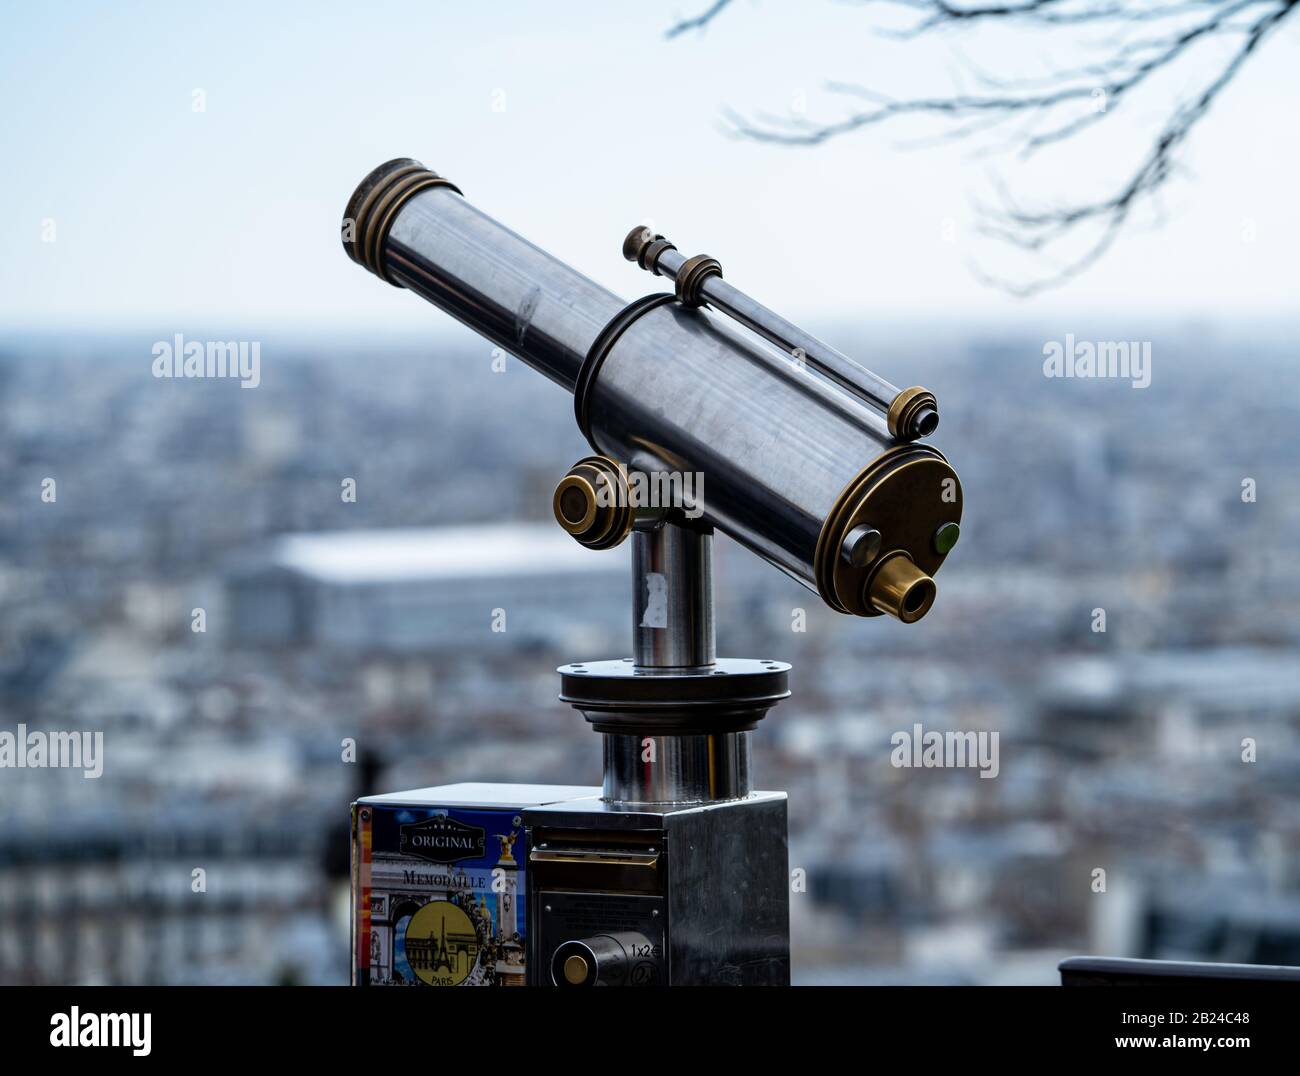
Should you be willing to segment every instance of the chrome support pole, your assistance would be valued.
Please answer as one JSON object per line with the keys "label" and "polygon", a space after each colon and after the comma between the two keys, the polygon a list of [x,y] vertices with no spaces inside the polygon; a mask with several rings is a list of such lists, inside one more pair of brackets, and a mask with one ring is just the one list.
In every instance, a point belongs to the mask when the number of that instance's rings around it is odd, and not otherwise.
{"label": "chrome support pole", "polygon": [[[716,662],[712,588],[712,534],[665,522],[655,529],[633,531],[634,657],[636,674],[651,677],[706,673]],[[715,734],[681,734],[603,733],[603,799],[618,804],[689,804],[744,798],[750,791],[750,747],[748,731],[732,731]]]}
{"label": "chrome support pole", "polygon": [[716,658],[712,589],[712,534],[665,523],[653,530],[632,532],[634,660],[640,668],[689,668],[713,665]]}

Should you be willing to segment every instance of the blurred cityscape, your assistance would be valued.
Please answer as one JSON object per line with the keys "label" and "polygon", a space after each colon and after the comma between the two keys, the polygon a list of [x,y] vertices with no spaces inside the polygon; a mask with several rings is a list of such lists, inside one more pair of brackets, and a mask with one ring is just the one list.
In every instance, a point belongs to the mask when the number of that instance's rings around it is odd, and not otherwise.
{"label": "blurred cityscape", "polygon": [[[0,346],[0,729],[103,731],[103,777],[72,770],[0,768],[0,981],[7,983],[345,983],[347,976],[347,815],[355,795],[466,780],[598,784],[599,738],[556,698],[558,663],[625,655],[630,646],[627,548],[590,554],[550,521],[553,483],[585,451],[566,395],[512,359],[497,373],[487,344],[451,331],[434,342],[262,340],[261,384],[153,378],[150,346],[167,331],[97,338],[8,337]],[[1152,385],[1044,378],[1042,333],[938,326],[870,338],[825,334],[886,376],[935,389],[944,415],[936,442],[963,476],[963,539],[941,574],[936,609],[917,626],[846,618],[724,537],[716,543],[719,652],[792,661],[792,695],[755,732],[757,785],[790,793],[791,866],[807,873],[792,898],[794,981],[805,983],[1051,983],[1058,959],[1076,953],[1300,964],[1300,441],[1290,337],[1188,324],[1126,333],[1153,341]],[[919,724],[934,730],[997,730],[1000,770],[894,768],[890,736]]]}

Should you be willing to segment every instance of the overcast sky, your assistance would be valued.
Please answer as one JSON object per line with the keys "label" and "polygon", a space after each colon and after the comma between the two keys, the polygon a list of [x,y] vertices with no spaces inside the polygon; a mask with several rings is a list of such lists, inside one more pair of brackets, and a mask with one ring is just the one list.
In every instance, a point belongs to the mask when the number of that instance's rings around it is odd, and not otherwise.
{"label": "overcast sky", "polygon": [[[413,156],[456,181],[474,204],[628,298],[651,289],[647,278],[620,258],[620,239],[635,222],[650,222],[688,251],[718,256],[733,282],[794,316],[881,319],[1110,312],[1237,317],[1295,313],[1298,287],[1300,24],[1274,36],[1193,137],[1184,175],[1166,198],[1163,224],[1133,230],[1095,271],[1026,305],[979,284],[969,267],[998,253],[971,233],[971,199],[990,167],[968,148],[902,149],[908,129],[856,134],[815,149],[790,149],[728,139],[718,128],[722,107],[786,114],[802,94],[810,116],[833,118],[844,105],[820,89],[827,79],[853,80],[901,94],[952,89],[956,40],[908,46],[871,33],[885,8],[841,3],[738,2],[706,32],[665,41],[664,29],[706,3],[314,3],[6,4],[0,20],[0,209],[7,221],[0,257],[0,328],[58,329],[140,325],[428,330],[441,316],[354,267],[338,246],[338,221],[351,190],[371,167],[393,156]],[[1115,116],[1113,135],[1023,174],[1008,166],[1009,182],[1030,201],[1107,191],[1122,181],[1161,114],[1158,97]],[[959,39],[986,70],[1021,74],[1083,59],[1065,44],[1045,53],[1013,36]],[[1214,64],[1210,50],[1168,83],[1172,93],[1194,88]]]}

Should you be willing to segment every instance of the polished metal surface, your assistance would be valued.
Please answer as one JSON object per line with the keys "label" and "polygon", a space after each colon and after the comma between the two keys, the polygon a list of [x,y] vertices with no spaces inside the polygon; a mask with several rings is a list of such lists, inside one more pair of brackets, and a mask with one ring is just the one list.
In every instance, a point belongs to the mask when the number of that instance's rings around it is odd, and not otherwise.
{"label": "polished metal surface", "polygon": [[913,431],[917,437],[927,437],[934,433],[938,426],[938,413],[934,408],[927,406],[919,410],[913,422]]}
{"label": "polished metal surface", "polygon": [[580,711],[596,731],[609,733],[704,734],[752,729],[772,708],[789,697],[789,664],[769,659],[719,658],[711,665],[698,668],[659,668],[636,666],[631,658],[576,662],[558,667],[561,678],[560,700]]}
{"label": "polished metal surface", "polygon": [[632,541],[634,661],[639,667],[686,668],[712,665],[716,657],[712,589],[712,535],[665,523],[654,530],[633,532]]}
{"label": "polished metal surface", "polygon": [[[646,674],[660,681],[680,670],[682,681],[712,687],[719,683],[742,685],[744,678],[733,678],[728,664],[716,665],[712,583],[712,533],[666,522],[656,529],[633,532],[634,675],[644,687]],[[645,729],[627,733],[604,732],[603,799],[623,803],[697,803],[739,798],[749,793],[749,732],[733,731],[714,734],[642,734],[656,727],[647,714]],[[700,678],[699,672],[717,671],[726,679]],[[695,701],[703,706],[708,696],[692,693]]]}
{"label": "polished metal surface", "polygon": [[[805,368],[701,312],[669,306],[645,314],[615,342],[599,374],[592,400],[592,431],[601,451],[638,469],[704,475],[703,518],[815,589],[812,564],[819,528],[836,497],[861,468],[893,442],[882,417],[865,403]],[[434,188],[413,196],[395,217],[382,254],[387,274],[571,391],[585,355],[604,325],[625,306],[622,300],[479,211],[450,188]]]}
{"label": "polished metal surface", "polygon": [[621,804],[654,805],[696,804],[743,798],[750,792],[750,745],[748,732],[731,732],[722,734],[645,736],[640,734],[604,734],[604,773],[602,799]]}
{"label": "polished metal surface", "polygon": [[[700,298],[774,344],[791,356],[796,356],[849,392],[863,399],[884,413],[900,390],[883,378],[787,320],[730,284],[721,275],[711,275],[697,285]],[[679,271],[689,260],[673,247],[660,252],[655,266],[663,275],[675,280]]]}
{"label": "polished metal surface", "polygon": [[876,558],[880,551],[882,540],[879,531],[865,524],[861,524],[851,529],[846,535],[841,545],[841,556],[851,565],[859,568],[867,566]]}
{"label": "polished metal surface", "polygon": [[388,275],[572,392],[579,368],[599,331],[625,305],[624,301],[473,207],[459,194],[447,188],[434,188],[415,195],[402,208],[392,226],[383,255]]}
{"label": "polished metal surface", "polygon": [[591,426],[600,452],[651,473],[692,472],[701,495],[704,519],[815,590],[814,556],[822,525],[844,488],[893,441],[880,414],[798,364],[781,358],[712,315],[671,305],[649,311],[614,344],[603,365],[591,402]]}

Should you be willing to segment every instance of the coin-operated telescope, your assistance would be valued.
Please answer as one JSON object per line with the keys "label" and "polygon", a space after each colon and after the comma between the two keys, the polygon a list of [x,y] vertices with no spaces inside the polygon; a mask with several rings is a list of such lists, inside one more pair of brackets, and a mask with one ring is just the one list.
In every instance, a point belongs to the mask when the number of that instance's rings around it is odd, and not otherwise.
{"label": "coin-operated telescope", "polygon": [[686,257],[664,236],[634,228],[623,243],[624,256],[674,287],[627,303],[474,208],[455,185],[407,158],[381,165],[358,186],[345,212],[342,240],[352,259],[390,283],[421,295],[572,393],[577,424],[594,450],[562,476],[553,495],[556,521],[592,550],[633,542],[633,656],[562,665],[560,695],[603,736],[602,788],[468,784],[364,798],[354,805],[354,981],[569,985],[789,982],[786,794],[751,790],[749,732],[788,692],[786,663],[715,655],[710,551],[715,530],[729,536],[810,588],[839,613],[915,622],[930,610],[937,596],[933,577],[956,541],[963,502],[958,478],[942,453],[923,442],[938,426],[938,401],[921,386],[901,390],[753,300],[726,281],[718,261],[703,254]]}

